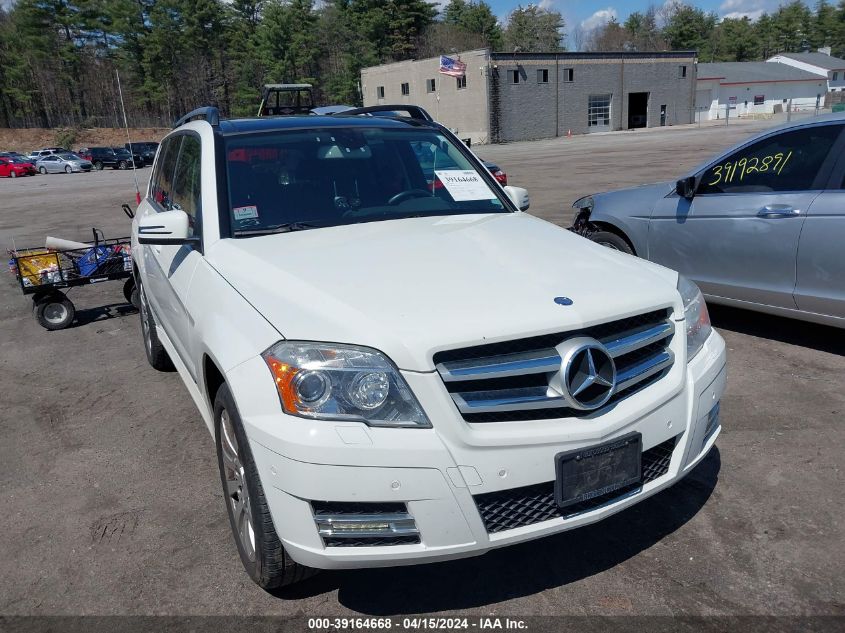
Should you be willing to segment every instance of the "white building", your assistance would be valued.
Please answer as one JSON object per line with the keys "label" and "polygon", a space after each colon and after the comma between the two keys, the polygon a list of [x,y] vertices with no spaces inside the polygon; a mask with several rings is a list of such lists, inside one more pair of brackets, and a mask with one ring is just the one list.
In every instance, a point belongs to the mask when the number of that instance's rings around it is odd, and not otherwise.
{"label": "white building", "polygon": [[812,110],[823,104],[827,89],[825,77],[790,65],[764,62],[726,62],[722,63],[699,63],[697,67],[696,96],[696,108],[702,120],[758,114],[769,114],[786,110],[791,101],[793,111]]}
{"label": "white building", "polygon": [[845,60],[831,56],[829,47],[815,52],[793,53],[781,53],[767,60],[769,62],[774,62],[786,65],[819,75],[827,79],[827,92],[845,91]]}

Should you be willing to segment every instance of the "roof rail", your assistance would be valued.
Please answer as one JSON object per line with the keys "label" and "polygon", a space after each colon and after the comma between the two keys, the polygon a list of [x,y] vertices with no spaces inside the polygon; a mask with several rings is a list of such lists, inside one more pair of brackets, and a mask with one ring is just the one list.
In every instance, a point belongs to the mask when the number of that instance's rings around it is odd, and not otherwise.
{"label": "roof rail", "polygon": [[219,125],[220,118],[218,108],[211,106],[206,106],[193,110],[176,121],[173,126],[174,129],[196,118],[201,118],[205,120],[211,125],[215,127]]}
{"label": "roof rail", "polygon": [[407,112],[409,118],[429,122],[433,122],[434,120],[423,107],[412,105],[400,104],[402,105],[380,105],[357,108],[343,112],[342,115],[360,115],[383,116],[402,116],[397,113],[403,112]]}

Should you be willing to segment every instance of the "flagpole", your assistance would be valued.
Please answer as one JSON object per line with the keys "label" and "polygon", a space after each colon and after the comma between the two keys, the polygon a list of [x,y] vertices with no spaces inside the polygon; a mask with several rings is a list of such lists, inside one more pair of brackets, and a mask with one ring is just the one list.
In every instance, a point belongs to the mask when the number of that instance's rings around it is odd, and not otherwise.
{"label": "flagpole", "polygon": [[136,192],[136,203],[141,204],[141,196],[137,176],[137,167],[135,164],[135,156],[133,150],[128,126],[128,122],[126,114],[121,84],[119,76],[119,72],[116,68],[116,74],[120,100],[122,112],[129,150],[132,159],[133,171],[133,176]]}

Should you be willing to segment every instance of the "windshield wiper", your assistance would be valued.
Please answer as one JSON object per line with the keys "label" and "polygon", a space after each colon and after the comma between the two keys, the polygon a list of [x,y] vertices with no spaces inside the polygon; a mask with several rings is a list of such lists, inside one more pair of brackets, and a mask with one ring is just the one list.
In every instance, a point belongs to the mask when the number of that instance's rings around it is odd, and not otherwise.
{"label": "windshield wiper", "polygon": [[257,236],[291,232],[323,227],[324,225],[305,222],[292,222],[269,227],[250,229],[245,229],[234,231],[234,236]]}

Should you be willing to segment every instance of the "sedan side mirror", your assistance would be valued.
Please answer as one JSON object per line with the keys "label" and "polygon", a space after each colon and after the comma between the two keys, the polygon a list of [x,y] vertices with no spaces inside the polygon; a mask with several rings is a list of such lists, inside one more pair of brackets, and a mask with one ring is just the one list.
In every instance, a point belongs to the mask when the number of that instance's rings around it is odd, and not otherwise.
{"label": "sedan side mirror", "polygon": [[677,181],[675,190],[678,196],[688,199],[692,199],[695,196],[696,180],[695,176],[691,176],[684,178]]}
{"label": "sedan side mirror", "polygon": [[526,189],[520,187],[510,186],[505,186],[504,189],[508,196],[520,211],[526,211],[530,206],[530,200],[528,192]]}
{"label": "sedan side mirror", "polygon": [[138,221],[138,240],[139,244],[162,245],[171,245],[194,244],[199,243],[199,238],[189,236],[189,218],[183,210],[171,210],[145,216]]}

